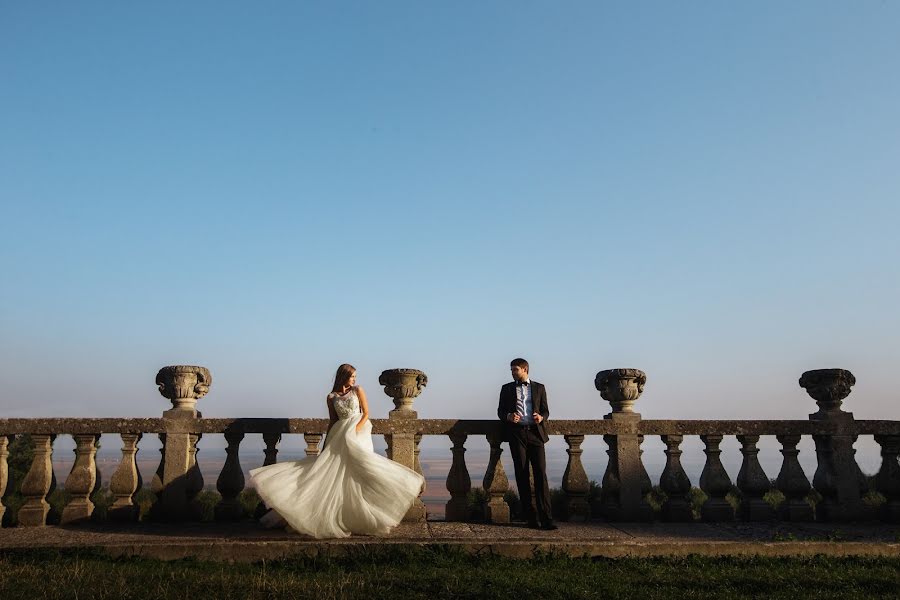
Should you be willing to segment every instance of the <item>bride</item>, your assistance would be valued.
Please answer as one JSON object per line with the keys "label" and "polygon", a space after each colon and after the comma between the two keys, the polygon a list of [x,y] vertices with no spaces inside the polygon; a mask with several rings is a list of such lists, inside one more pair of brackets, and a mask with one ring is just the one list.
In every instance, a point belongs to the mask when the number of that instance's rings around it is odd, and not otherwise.
{"label": "bride", "polygon": [[278,463],[251,470],[249,486],[255,487],[260,497],[271,510],[261,518],[261,524],[271,527],[287,524],[298,532],[318,538],[340,538],[355,534],[383,535],[399,523],[423,488],[425,479],[415,471],[374,452],[366,393],[356,383],[356,368],[343,363],[337,370],[332,391],[326,398],[330,420],[323,449],[319,455],[292,462]]}

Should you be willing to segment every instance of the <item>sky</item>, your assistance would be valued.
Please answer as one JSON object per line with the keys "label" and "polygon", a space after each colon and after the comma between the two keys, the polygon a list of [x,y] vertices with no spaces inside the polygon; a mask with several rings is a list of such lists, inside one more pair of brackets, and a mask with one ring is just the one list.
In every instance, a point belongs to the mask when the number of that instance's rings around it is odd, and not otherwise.
{"label": "sky", "polygon": [[895,378],[900,356],[900,3],[888,1],[816,2],[265,2],[0,2],[0,417],[156,417],[169,406],[153,384],[159,367],[192,363],[210,368],[214,385],[197,406],[208,417],[326,417],[324,399],[340,362],[355,364],[376,419],[393,407],[376,382],[382,369],[422,368],[430,382],[415,404],[421,418],[494,418],[498,393],[516,356],[530,360],[532,378],[547,385],[551,418],[598,419],[610,409],[592,385],[597,370],[640,367],[649,379],[636,408],[645,418],[806,419],[816,406],[796,381],[808,368],[850,368],[859,381],[844,406],[859,418],[899,419]]}

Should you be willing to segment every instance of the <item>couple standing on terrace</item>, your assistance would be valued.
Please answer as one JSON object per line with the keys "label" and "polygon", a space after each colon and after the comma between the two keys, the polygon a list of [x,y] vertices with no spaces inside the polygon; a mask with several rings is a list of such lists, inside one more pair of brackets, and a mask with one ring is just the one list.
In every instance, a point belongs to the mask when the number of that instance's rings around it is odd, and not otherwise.
{"label": "couple standing on terrace", "polygon": [[[415,471],[376,453],[373,446],[366,393],[356,382],[356,368],[343,363],[337,370],[332,391],[326,398],[330,422],[321,454],[300,460],[274,464],[250,471],[250,483],[270,510],[260,521],[267,527],[289,526],[298,532],[318,538],[341,538],[352,534],[385,535],[400,522],[424,487],[424,477]],[[546,391],[543,385],[529,379],[529,364],[519,357],[509,363],[513,381],[502,386],[497,411],[513,460],[516,480],[525,518],[530,527],[548,530],[556,529],[551,516],[549,487],[546,475],[544,445],[549,439],[543,426],[549,415]],[[534,477],[536,513],[532,506],[529,467]]]}

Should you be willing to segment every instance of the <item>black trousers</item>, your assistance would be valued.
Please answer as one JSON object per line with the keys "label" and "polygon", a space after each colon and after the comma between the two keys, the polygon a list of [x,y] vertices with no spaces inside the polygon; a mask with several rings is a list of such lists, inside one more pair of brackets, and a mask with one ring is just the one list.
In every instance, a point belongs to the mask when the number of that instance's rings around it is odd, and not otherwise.
{"label": "black trousers", "polygon": [[[515,472],[515,476],[523,513],[525,520],[531,522],[539,519],[540,523],[544,524],[553,523],[550,500],[550,493],[546,473],[546,465],[544,447],[544,442],[536,431],[524,428],[510,436],[509,446]],[[529,470],[533,473],[535,497],[535,503],[537,510],[537,519],[533,512]]]}

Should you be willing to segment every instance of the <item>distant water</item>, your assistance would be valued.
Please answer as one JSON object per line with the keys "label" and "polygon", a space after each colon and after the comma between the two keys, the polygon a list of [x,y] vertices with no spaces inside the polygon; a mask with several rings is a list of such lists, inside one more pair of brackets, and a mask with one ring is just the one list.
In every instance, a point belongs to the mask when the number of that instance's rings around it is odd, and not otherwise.
{"label": "distant water", "polygon": [[[431,517],[442,517],[449,496],[445,481],[453,460],[448,443],[446,448],[436,447],[433,438],[429,448],[424,441],[419,459],[428,484],[423,498]],[[466,463],[473,487],[480,487],[487,467],[489,449],[485,439],[472,438],[467,444]],[[599,439],[589,439],[583,446],[582,462],[589,479],[600,481],[607,465],[606,445]],[[698,485],[705,459],[702,442],[694,435],[683,441],[681,462],[693,485]],[[566,446],[562,439],[554,437],[546,447],[548,477],[551,487],[560,487],[567,461]],[[206,448],[201,445],[198,460],[207,487],[213,488],[226,459],[223,448]],[[642,447],[644,464],[652,481],[657,483],[665,464],[664,446],[660,439],[648,437]],[[880,466],[880,446],[870,437],[861,437],[856,445],[858,462],[864,473],[876,473]],[[780,470],[782,459],[777,441],[768,436],[761,439],[759,460],[768,477],[773,480]],[[137,464],[145,485],[149,485],[159,463],[158,441],[152,440],[146,444],[142,442]],[[117,441],[101,445],[97,458],[102,481],[106,484],[118,465],[120,454]],[[61,439],[54,447],[54,469],[58,485],[62,486],[73,462],[72,445]],[[732,481],[736,480],[741,464],[740,446],[732,436],[722,443],[722,461]],[[805,436],[799,446],[801,464],[810,480],[817,466],[812,440]],[[252,447],[241,449],[240,460],[246,479],[248,470],[263,464],[263,450]],[[304,458],[306,453],[300,448],[286,447],[278,453],[279,462]],[[513,469],[505,443],[502,459],[511,487],[515,489]],[[385,445],[381,436],[376,436],[376,450],[383,455]]]}

